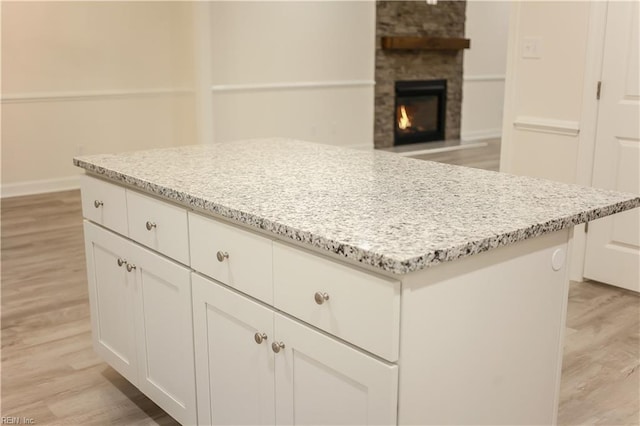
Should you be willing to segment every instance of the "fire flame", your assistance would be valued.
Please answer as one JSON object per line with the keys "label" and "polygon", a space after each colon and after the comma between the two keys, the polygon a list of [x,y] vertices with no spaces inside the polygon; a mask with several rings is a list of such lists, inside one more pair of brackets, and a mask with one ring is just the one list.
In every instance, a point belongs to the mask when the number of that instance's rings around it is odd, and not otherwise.
{"label": "fire flame", "polygon": [[400,107],[400,111],[401,115],[399,119],[398,124],[399,128],[403,130],[408,128],[409,126],[410,128],[412,124],[407,115],[404,104]]}

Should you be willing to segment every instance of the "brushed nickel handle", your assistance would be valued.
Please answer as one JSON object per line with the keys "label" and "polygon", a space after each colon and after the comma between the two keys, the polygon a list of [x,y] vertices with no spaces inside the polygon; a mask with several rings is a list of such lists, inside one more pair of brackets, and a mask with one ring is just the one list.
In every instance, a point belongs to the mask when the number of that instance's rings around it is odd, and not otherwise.
{"label": "brushed nickel handle", "polygon": [[228,252],[218,251],[216,255],[217,259],[219,262],[223,262],[224,260],[229,258],[229,254],[227,253]]}
{"label": "brushed nickel handle", "polygon": [[127,260],[121,259],[123,258],[118,258],[117,261],[118,266],[121,267],[128,262],[125,261]]}
{"label": "brushed nickel handle", "polygon": [[273,342],[272,344],[272,348],[273,352],[278,353],[280,352],[280,350],[285,348],[285,344],[282,342]]}
{"label": "brushed nickel handle", "polygon": [[130,272],[136,269],[136,266],[132,264],[128,263],[127,262],[126,268],[128,272]]}
{"label": "brushed nickel handle", "polygon": [[318,305],[322,305],[324,302],[329,300],[329,296],[328,293],[324,292],[316,292],[314,296],[315,301]]}
{"label": "brushed nickel handle", "polygon": [[98,200],[94,200],[94,206],[95,208],[99,208],[99,207],[103,206],[104,203],[102,201]]}
{"label": "brushed nickel handle", "polygon": [[254,339],[257,344],[261,344],[263,341],[267,340],[267,336],[266,333],[262,333],[256,332],[254,336]]}
{"label": "brushed nickel handle", "polygon": [[149,231],[153,230],[152,229],[157,227],[156,223],[149,221],[147,221],[146,224],[146,229]]}

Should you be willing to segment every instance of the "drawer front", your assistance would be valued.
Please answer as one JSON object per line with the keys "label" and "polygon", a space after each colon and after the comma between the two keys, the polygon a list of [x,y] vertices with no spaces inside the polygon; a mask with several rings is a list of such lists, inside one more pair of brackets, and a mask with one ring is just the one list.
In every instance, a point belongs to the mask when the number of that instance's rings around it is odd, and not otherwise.
{"label": "drawer front", "polygon": [[83,216],[89,220],[104,226],[123,235],[128,235],[126,193],[125,188],[115,185],[87,175],[80,176],[82,206]]}
{"label": "drawer front", "polygon": [[185,209],[130,190],[126,193],[129,230],[129,236],[136,241],[184,264],[189,265],[188,225],[187,214]]}
{"label": "drawer front", "polygon": [[270,304],[273,300],[272,267],[272,241],[266,238],[251,232],[245,231],[234,226],[189,212],[189,233],[192,268],[244,293]]}
{"label": "drawer front", "polygon": [[371,274],[278,242],[273,243],[274,306],[279,309],[394,363],[398,358],[400,305],[400,282]]}

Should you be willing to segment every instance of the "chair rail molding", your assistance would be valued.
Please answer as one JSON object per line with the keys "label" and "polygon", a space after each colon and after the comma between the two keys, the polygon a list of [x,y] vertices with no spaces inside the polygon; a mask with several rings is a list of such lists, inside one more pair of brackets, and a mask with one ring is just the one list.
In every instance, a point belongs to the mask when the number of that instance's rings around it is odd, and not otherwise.
{"label": "chair rail molding", "polygon": [[290,82],[259,83],[239,84],[231,84],[211,85],[211,92],[254,91],[285,90],[307,89],[330,88],[368,87],[375,86],[375,80],[329,80],[325,81],[312,81]]}
{"label": "chair rail molding", "polygon": [[558,120],[541,117],[523,116],[517,116],[513,122],[513,127],[519,130],[557,134],[567,136],[578,136],[580,129],[580,123],[576,121],[572,121]]}
{"label": "chair rail molding", "polygon": [[185,88],[156,88],[152,89],[125,89],[103,90],[71,91],[29,92],[7,94],[3,94],[0,101],[4,104],[17,103],[40,102],[82,101],[91,100],[99,100],[125,98],[154,97],[159,96],[166,96],[185,95],[194,94],[193,90]]}

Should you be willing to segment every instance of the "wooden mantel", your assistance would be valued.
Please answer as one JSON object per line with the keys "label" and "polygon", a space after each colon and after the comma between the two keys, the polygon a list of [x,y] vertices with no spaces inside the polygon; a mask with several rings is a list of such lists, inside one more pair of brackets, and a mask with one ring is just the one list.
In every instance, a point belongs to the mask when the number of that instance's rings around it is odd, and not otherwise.
{"label": "wooden mantel", "polygon": [[391,36],[383,36],[381,39],[381,46],[383,50],[460,50],[470,48],[470,39],[462,38],[447,38],[425,37]]}

